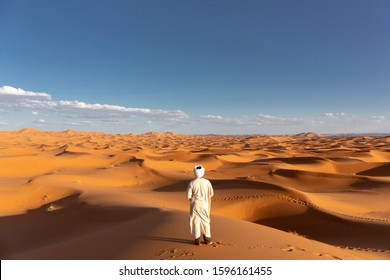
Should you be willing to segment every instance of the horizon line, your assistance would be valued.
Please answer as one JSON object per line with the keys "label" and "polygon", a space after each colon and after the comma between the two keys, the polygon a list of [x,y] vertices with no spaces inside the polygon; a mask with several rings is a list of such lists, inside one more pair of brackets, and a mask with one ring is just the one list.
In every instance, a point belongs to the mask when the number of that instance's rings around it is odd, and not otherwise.
{"label": "horizon line", "polygon": [[142,133],[131,133],[133,132],[125,133],[109,133],[102,131],[84,131],[71,129],[52,131],[54,130],[43,130],[31,127],[12,130],[0,130],[0,132],[23,132],[29,130],[38,132],[49,133],[68,133],[72,132],[77,133],[95,133],[111,135],[134,135],[157,134],[174,134],[178,135],[201,136],[215,136],[236,137],[240,136],[244,137],[263,136],[273,137],[292,136],[306,136],[310,138],[320,137],[355,136],[364,136],[383,137],[390,136],[390,132],[354,132],[332,133],[319,133],[311,131],[307,132],[303,132],[286,134],[270,134],[264,133],[242,134],[221,134],[207,133],[203,134],[195,133],[179,133],[171,131],[166,131],[162,132],[156,131],[150,131]]}

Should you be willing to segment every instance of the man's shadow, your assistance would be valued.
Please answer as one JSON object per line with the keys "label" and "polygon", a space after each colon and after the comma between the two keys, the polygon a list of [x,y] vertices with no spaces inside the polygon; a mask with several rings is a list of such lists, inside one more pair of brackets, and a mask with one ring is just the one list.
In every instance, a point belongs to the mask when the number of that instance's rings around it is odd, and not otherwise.
{"label": "man's shadow", "polygon": [[170,242],[181,243],[188,244],[192,244],[195,242],[192,240],[178,238],[164,237],[148,237],[144,239],[151,240],[163,241]]}

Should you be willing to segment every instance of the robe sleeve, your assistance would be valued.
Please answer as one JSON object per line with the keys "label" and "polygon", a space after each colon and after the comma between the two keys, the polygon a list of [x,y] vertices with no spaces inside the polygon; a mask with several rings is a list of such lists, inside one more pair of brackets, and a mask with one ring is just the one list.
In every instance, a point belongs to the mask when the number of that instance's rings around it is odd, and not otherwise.
{"label": "robe sleeve", "polygon": [[191,200],[192,198],[192,188],[191,183],[189,183],[187,188],[186,195],[188,200]]}
{"label": "robe sleeve", "polygon": [[210,181],[209,184],[209,197],[211,198],[214,194],[214,192]]}

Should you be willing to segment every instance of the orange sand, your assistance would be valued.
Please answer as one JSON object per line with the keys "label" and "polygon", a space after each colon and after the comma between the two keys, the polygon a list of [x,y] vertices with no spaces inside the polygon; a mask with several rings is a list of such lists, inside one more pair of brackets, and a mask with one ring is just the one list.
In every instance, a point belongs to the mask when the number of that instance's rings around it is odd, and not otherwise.
{"label": "orange sand", "polygon": [[[62,132],[43,132],[31,129],[0,133],[0,259],[315,259],[390,259],[390,137],[374,138],[370,137],[336,138],[305,135],[287,137],[203,136],[192,136],[169,133],[151,133],[139,135],[114,135],[68,131]],[[212,237],[215,244],[195,246],[189,231],[188,218],[189,205],[185,197],[186,184],[193,178],[192,167],[201,163],[206,169],[206,177],[212,182],[215,192],[212,204]]]}

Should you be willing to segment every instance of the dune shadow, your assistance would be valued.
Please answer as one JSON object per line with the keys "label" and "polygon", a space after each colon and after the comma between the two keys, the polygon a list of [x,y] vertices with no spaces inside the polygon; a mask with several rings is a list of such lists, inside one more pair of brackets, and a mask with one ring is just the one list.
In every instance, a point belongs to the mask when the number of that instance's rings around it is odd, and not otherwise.
{"label": "dune shadow", "polygon": [[350,186],[358,190],[370,190],[379,189],[390,188],[390,183],[386,182],[377,181],[373,181],[367,178],[361,178],[359,181],[352,184]]}
{"label": "dune shadow", "polygon": [[[239,179],[223,179],[221,180],[210,180],[212,184],[214,190],[242,189],[265,190],[284,190],[284,189],[276,185],[268,183]],[[178,192],[185,191],[188,185],[189,181],[179,181],[179,182],[154,189],[153,191],[162,192]]]}
{"label": "dune shadow", "polygon": [[351,158],[346,156],[347,157],[328,157],[327,159],[337,163],[342,163],[346,164],[351,163],[364,163],[364,161],[363,160]]}
{"label": "dune shadow", "polygon": [[303,164],[315,164],[317,163],[326,161],[326,159],[319,157],[288,157],[284,158],[279,158],[265,159],[261,159],[253,161],[254,162],[264,163],[271,162],[281,162],[289,164],[298,164],[296,165]]}
{"label": "dune shadow", "polygon": [[377,223],[361,220],[355,220],[345,219],[310,207],[307,212],[297,215],[271,218],[255,221],[255,223],[261,224],[288,232],[292,232],[302,236],[322,242],[337,246],[353,247],[368,248],[382,250],[390,250],[390,224]]}
{"label": "dune shadow", "polygon": [[95,233],[100,230],[103,230],[122,223],[133,220],[139,217],[152,212],[160,212],[158,208],[119,206],[91,205],[86,202],[79,199],[80,194],[75,194],[54,202],[43,205],[36,209],[30,210],[25,214],[10,216],[0,217],[0,257],[3,258],[15,254],[44,247],[50,244],[54,244],[61,241]]}
{"label": "dune shadow", "polygon": [[390,163],[386,163],[386,164],[367,170],[357,173],[357,175],[370,176],[390,176]]}
{"label": "dune shadow", "polygon": [[288,178],[296,178],[303,175],[314,177],[325,178],[332,178],[337,179],[346,178],[348,175],[334,173],[320,172],[303,170],[287,169],[279,169],[272,171],[268,174],[272,175],[276,175]]}

